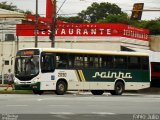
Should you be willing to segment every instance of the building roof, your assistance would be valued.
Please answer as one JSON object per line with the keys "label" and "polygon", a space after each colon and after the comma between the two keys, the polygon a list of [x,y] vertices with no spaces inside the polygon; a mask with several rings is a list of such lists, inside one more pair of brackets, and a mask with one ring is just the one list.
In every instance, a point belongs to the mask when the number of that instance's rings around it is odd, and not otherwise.
{"label": "building roof", "polygon": [[21,18],[21,19],[25,17],[26,16],[22,13],[17,12],[3,9],[0,8],[0,16],[1,20],[3,18]]}

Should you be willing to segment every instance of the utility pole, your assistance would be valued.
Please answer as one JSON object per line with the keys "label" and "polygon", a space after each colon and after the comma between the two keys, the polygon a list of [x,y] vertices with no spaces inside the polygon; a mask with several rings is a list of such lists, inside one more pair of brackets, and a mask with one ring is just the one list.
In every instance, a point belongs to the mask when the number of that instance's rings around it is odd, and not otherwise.
{"label": "utility pole", "polygon": [[39,47],[38,46],[38,0],[36,0],[36,15],[35,28],[35,48]]}
{"label": "utility pole", "polygon": [[56,24],[56,19],[57,15],[56,14],[56,0],[52,0],[53,6],[53,11],[52,18],[51,31],[50,35],[51,43],[51,47],[54,48],[55,46],[55,38]]}

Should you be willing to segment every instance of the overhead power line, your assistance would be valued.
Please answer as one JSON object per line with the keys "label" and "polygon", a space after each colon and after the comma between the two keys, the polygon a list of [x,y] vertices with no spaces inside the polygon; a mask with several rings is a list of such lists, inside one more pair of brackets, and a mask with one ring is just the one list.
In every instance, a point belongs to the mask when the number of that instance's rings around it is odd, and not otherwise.
{"label": "overhead power line", "polygon": [[64,0],[62,4],[56,13],[57,14],[60,10],[64,4],[67,0]]}
{"label": "overhead power line", "polygon": [[160,10],[160,9],[155,10],[147,9],[142,10],[144,11],[148,11],[153,12],[151,11],[155,12],[155,11],[159,12]]}

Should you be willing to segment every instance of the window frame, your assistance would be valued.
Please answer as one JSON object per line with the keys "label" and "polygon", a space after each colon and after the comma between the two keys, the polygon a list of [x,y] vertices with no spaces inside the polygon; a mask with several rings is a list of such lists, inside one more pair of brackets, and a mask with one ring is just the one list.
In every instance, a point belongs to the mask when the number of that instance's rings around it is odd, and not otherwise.
{"label": "window frame", "polygon": [[[55,71],[55,53],[52,53],[52,52],[42,52],[40,57],[40,67],[41,67],[41,71],[42,73],[49,73],[49,72],[54,72]],[[43,56],[47,56],[53,59],[50,59],[52,61],[51,63],[52,63],[52,65],[46,62],[44,62],[45,64],[43,64],[42,59],[44,59],[42,58]],[[50,67],[50,69],[45,68],[44,66],[48,64],[48,68]],[[46,57],[45,60],[46,60]],[[52,57],[53,57],[53,58]]]}

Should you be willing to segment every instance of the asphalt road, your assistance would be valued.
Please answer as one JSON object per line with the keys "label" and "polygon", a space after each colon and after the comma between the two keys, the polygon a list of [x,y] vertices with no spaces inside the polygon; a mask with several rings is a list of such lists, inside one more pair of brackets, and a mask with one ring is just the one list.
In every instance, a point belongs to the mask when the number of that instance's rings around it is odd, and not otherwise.
{"label": "asphalt road", "polygon": [[0,111],[2,120],[6,120],[2,118],[11,117],[12,117],[16,119],[17,116],[19,120],[39,120],[39,119],[43,120],[43,118],[47,120],[49,120],[55,118],[55,120],[62,119],[67,120],[65,119],[76,120],[88,119],[95,120],[107,119],[114,120],[131,120],[142,120],[140,119],[133,119],[136,118],[145,118],[145,120],[160,120],[160,95],[155,95],[133,94],[125,94],[121,96],[112,96],[109,94],[105,94],[101,96],[94,96],[90,94],[86,93],[84,93],[79,95],[73,94],[69,94],[61,96],[60,96],[53,94],[36,95],[32,94],[0,94]]}

